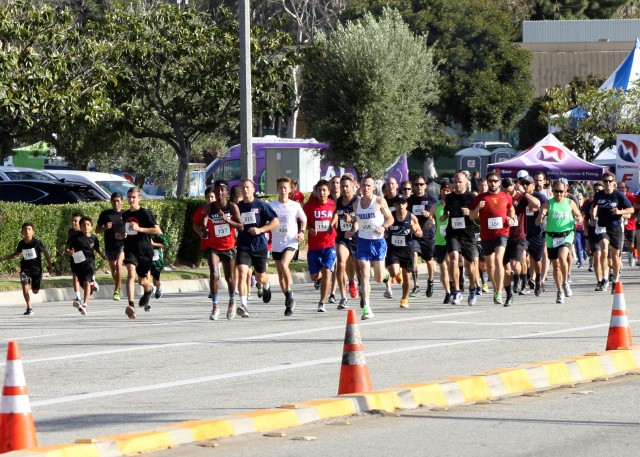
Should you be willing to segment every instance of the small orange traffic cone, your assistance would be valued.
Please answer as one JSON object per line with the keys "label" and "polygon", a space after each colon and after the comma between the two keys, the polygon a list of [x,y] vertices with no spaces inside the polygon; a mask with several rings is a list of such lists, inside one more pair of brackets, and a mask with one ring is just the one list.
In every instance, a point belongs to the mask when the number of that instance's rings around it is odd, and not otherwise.
{"label": "small orange traffic cone", "polygon": [[9,342],[3,390],[0,405],[0,453],[23,449],[37,446],[37,440],[35,426],[30,406],[27,388],[23,370],[19,347],[17,342]]}
{"label": "small orange traffic cone", "polygon": [[615,350],[622,347],[630,347],[633,345],[626,307],[622,282],[618,281],[615,285],[613,304],[608,337],[607,341],[606,350]]}
{"label": "small orange traffic cone", "polygon": [[349,310],[348,312],[342,361],[338,394],[349,394],[361,392],[368,392],[372,390],[368,366],[365,361],[364,354],[360,332],[357,323],[356,310]]}

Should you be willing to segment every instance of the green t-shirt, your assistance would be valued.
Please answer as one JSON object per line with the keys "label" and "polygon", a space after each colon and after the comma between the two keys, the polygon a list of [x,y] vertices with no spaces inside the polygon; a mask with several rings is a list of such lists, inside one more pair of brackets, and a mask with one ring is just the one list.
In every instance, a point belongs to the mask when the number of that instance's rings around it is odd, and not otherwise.
{"label": "green t-shirt", "polygon": [[[571,207],[571,200],[565,197],[562,202],[558,202],[553,198],[549,200],[549,210],[547,214],[546,237],[547,248],[553,248],[566,243],[573,243],[574,237],[575,222]],[[563,243],[560,237],[552,237],[549,233],[563,233],[567,233],[564,237]]]}

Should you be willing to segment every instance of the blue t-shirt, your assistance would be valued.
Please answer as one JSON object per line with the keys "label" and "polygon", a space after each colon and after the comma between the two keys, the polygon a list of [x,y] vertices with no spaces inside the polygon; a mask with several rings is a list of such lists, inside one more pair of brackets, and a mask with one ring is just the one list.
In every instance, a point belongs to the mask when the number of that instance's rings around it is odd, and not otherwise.
{"label": "blue t-shirt", "polygon": [[597,211],[598,220],[597,225],[601,227],[615,227],[621,225],[621,215],[615,215],[611,213],[611,210],[615,208],[620,209],[630,208],[632,206],[628,198],[621,192],[615,189],[612,193],[607,194],[603,191],[596,192],[593,198],[593,204],[598,206]]}
{"label": "blue t-shirt", "polygon": [[241,220],[245,230],[239,231],[237,242],[238,249],[250,251],[266,251],[268,248],[267,234],[263,233],[259,235],[252,235],[248,233],[248,229],[255,227],[263,227],[278,216],[271,206],[262,200],[255,199],[249,203],[241,201],[237,204],[240,212]]}

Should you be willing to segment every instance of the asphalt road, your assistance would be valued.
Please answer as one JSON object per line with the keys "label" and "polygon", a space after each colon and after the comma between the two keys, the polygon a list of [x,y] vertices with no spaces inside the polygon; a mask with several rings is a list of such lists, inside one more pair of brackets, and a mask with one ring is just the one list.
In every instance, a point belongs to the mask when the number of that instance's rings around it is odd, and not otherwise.
{"label": "asphalt road", "polygon": [[[201,419],[304,400],[334,396],[337,392],[346,315],[332,306],[325,315],[316,312],[318,294],[309,283],[294,287],[298,307],[293,317],[283,317],[283,295],[274,291],[272,303],[250,302],[250,319],[209,321],[210,304],[205,292],[168,294],[152,302],[153,309],[132,322],[124,316],[125,303],[99,299],[90,303],[88,316],[82,317],[67,301],[38,305],[35,316],[25,318],[22,306],[0,304],[0,341],[19,341],[40,444],[67,443],[77,439],[144,430],[184,420]],[[490,296],[482,296],[475,307],[443,305],[441,288],[432,299],[412,298],[410,309],[399,309],[399,297],[389,300],[382,298],[382,285],[374,286],[374,320],[359,323],[374,389],[456,375],[466,375],[493,368],[511,367],[522,363],[551,360],[605,349],[612,302],[610,293],[593,293],[593,275],[584,270],[574,270],[574,296],[557,306],[552,286],[540,299],[532,295],[518,297],[512,309],[494,305]],[[632,327],[639,322],[640,269],[627,269],[624,274],[626,300]]]}

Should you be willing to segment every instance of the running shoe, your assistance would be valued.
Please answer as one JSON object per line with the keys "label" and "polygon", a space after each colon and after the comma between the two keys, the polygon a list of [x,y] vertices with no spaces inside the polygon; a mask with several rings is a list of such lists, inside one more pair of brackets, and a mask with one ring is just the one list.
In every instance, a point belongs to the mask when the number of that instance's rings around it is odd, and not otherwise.
{"label": "running shoe", "polygon": [[[264,303],[268,303],[271,301],[272,293],[271,289],[270,288],[268,289],[263,289],[262,299]],[[261,290],[260,288],[259,291]]]}
{"label": "running shoe", "polygon": [[119,290],[115,290],[117,291],[114,291],[113,298],[114,301],[120,301],[121,299],[120,291]]}
{"label": "running shoe", "polygon": [[321,279],[317,279],[316,281],[315,279],[314,286],[315,290],[319,290],[321,285]]}
{"label": "running shoe", "polygon": [[452,294],[452,303],[453,305],[457,305],[461,303],[462,295],[461,291],[457,291]]}
{"label": "running shoe", "polygon": [[362,313],[361,320],[366,320],[370,319],[374,317],[374,313],[373,312],[369,306],[365,306]]}
{"label": "running shoe", "polygon": [[569,284],[568,283],[563,285],[563,291],[565,296],[567,297],[571,297],[572,295],[572,291]]}
{"label": "running shoe", "polygon": [[518,294],[519,295],[526,295],[530,293],[530,290],[526,287],[528,286],[523,286],[520,290]]}
{"label": "running shoe", "polygon": [[351,296],[351,298],[357,298],[358,294],[356,283],[355,281],[349,281],[349,292]]}
{"label": "running shoe", "polygon": [[433,296],[434,281],[428,281],[426,292],[426,296],[430,298],[431,297]]}
{"label": "running shoe", "polygon": [[482,288],[479,286],[478,285],[475,289],[476,296],[479,296],[483,294],[482,292]]}
{"label": "running shoe", "polygon": [[514,283],[512,288],[513,290],[513,294],[515,295],[519,294],[520,290],[520,286],[517,281],[516,283]]}
{"label": "running shoe", "polygon": [[258,298],[262,298],[264,294],[264,290],[263,287],[258,287],[257,290],[257,294]]}
{"label": "running shoe", "polygon": [[[248,290],[247,296],[247,300],[252,300],[252,293],[249,291]],[[210,296],[209,298],[211,298]]]}
{"label": "running shoe", "polygon": [[409,300],[404,298],[402,299],[401,300],[400,307],[403,308],[409,308]]}
{"label": "running shoe", "polygon": [[348,304],[347,303],[347,299],[343,298],[342,298],[339,303],[337,307],[337,310],[344,310],[349,308]]}
{"label": "running shoe", "polygon": [[385,298],[389,299],[393,298],[393,294],[391,290],[392,289],[386,289],[383,295],[384,295]]}
{"label": "running shoe", "polygon": [[91,295],[95,294],[93,293],[99,291],[99,286],[96,280],[95,279],[90,283],[91,291]]}
{"label": "running shoe", "polygon": [[395,279],[396,283],[401,285],[403,282],[403,280],[402,273],[399,273],[399,274],[395,276]]}
{"label": "running shoe", "polygon": [[447,292],[446,291],[445,296],[443,302],[443,304],[450,304],[451,302],[451,293]]}
{"label": "running shoe", "polygon": [[324,303],[323,302],[319,302],[317,309],[317,312],[320,313],[324,313],[326,312]]}
{"label": "running shoe", "polygon": [[493,298],[494,304],[499,305],[503,304],[502,299],[501,293],[499,292],[494,292],[494,294]]}
{"label": "running shoe", "polygon": [[23,314],[23,315],[28,316],[34,315],[35,314],[32,308],[26,308],[26,310]]}
{"label": "running shoe", "polygon": [[364,308],[365,304],[364,300],[361,295],[360,302],[360,308]]}
{"label": "running shoe", "polygon": [[609,281],[603,279],[602,284],[602,291],[604,291],[606,292],[609,286]]}
{"label": "running shoe", "polygon": [[616,282],[611,282],[611,294],[614,294],[615,292],[615,288]]}
{"label": "running shoe", "polygon": [[162,282],[159,282],[159,286],[157,287],[155,291],[155,295],[154,295],[156,299],[160,299],[163,294],[162,287]]}
{"label": "running shoe", "polygon": [[329,299],[328,297],[328,302],[332,304],[335,304],[336,302],[336,298],[334,294],[330,294]]}
{"label": "running shoe", "polygon": [[243,318],[250,318],[248,310],[245,305],[241,304],[237,307],[237,315],[238,315]]}
{"label": "running shoe", "polygon": [[469,292],[468,301],[468,305],[471,306],[475,305],[476,303],[476,293],[475,289],[474,289]]}
{"label": "running shoe", "polygon": [[220,313],[219,307],[217,303],[213,305],[212,311],[209,317],[209,319],[214,321],[217,320],[218,320]]}
{"label": "running shoe", "polygon": [[208,298],[209,299],[213,298],[212,297],[211,291],[210,293],[209,291]]}
{"label": "running shoe", "polygon": [[385,275],[383,280],[383,284],[384,282],[385,284],[389,282],[390,278],[390,274],[387,270],[385,273]]}
{"label": "running shoe", "polygon": [[79,309],[81,305],[82,304],[80,300],[76,298],[76,299],[73,300],[72,306],[77,309]]}
{"label": "running shoe", "polygon": [[82,304],[79,308],[79,311],[81,315],[86,316],[87,314],[87,306],[86,304]]}
{"label": "running shoe", "polygon": [[588,269],[589,272],[594,272],[594,269],[592,265],[590,265]]}
{"label": "running shoe", "polygon": [[144,309],[146,312],[150,311],[151,307],[149,304],[149,302],[152,292],[152,290],[148,291],[150,292],[145,292],[140,299],[139,304],[140,307],[144,307]]}
{"label": "running shoe", "polygon": [[236,314],[236,304],[235,300],[230,300],[229,304],[228,305],[227,315],[226,315],[228,320],[232,320],[235,318]]}
{"label": "running shoe", "polygon": [[563,304],[564,302],[564,296],[563,292],[559,291],[557,293],[556,303],[559,304]]}
{"label": "running shoe", "polygon": [[135,319],[136,317],[135,310],[133,306],[127,306],[125,310],[125,313],[129,319]]}
{"label": "running shoe", "polygon": [[482,291],[483,293],[487,293],[489,292],[489,288],[488,283],[483,283],[482,287]]}
{"label": "running shoe", "polygon": [[286,316],[290,316],[293,314],[293,310],[295,307],[295,302],[292,300],[289,304],[285,305],[285,309],[284,314]]}
{"label": "running shoe", "polygon": [[256,287],[257,283],[256,278],[252,273],[250,281],[252,289],[254,287]]}
{"label": "running shoe", "polygon": [[419,295],[421,291],[419,285],[418,287],[417,285],[413,287],[409,295],[410,297],[414,298]]}
{"label": "running shoe", "polygon": [[594,290],[595,291],[599,291],[599,292],[603,291],[603,281],[598,281]]}
{"label": "running shoe", "polygon": [[506,300],[503,305],[504,307],[508,307],[512,306],[513,302],[513,296],[508,296]]}

